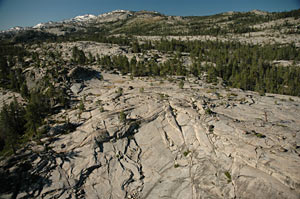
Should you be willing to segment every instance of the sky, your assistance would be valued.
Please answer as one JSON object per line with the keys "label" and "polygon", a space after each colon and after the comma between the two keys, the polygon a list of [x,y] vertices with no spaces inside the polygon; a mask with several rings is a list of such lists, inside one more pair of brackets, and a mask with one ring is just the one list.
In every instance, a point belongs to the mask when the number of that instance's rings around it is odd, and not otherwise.
{"label": "sky", "polygon": [[50,21],[59,21],[72,18],[79,15],[90,14],[97,15],[119,9],[135,11],[142,10],[156,11],[167,15],[180,16],[201,16],[215,14],[230,11],[250,11],[255,9],[272,12],[283,11],[288,11],[300,8],[300,0],[0,0],[0,30],[5,30],[17,26],[26,27]]}

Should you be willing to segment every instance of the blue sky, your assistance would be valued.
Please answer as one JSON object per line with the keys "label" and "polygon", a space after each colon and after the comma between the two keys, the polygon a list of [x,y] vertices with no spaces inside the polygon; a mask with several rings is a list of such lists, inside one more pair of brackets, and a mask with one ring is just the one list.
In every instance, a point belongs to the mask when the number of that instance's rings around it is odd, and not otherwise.
{"label": "blue sky", "polygon": [[58,21],[71,18],[79,15],[88,14],[92,14],[97,15],[114,10],[119,9],[131,10],[135,11],[140,10],[146,10],[157,11],[167,15],[196,16],[210,15],[213,14],[230,11],[248,11],[256,9],[273,12],[276,11],[287,11],[300,8],[300,0],[0,0],[0,30],[5,30],[17,26],[32,26],[42,22],[54,21]]}

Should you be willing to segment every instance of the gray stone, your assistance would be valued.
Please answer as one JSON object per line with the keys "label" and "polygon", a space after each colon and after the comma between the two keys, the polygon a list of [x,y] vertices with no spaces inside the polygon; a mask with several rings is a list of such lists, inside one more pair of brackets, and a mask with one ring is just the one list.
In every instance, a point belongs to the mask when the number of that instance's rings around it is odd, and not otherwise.
{"label": "gray stone", "polygon": [[74,83],[70,88],[71,91],[75,94],[79,94],[82,90],[84,87],[85,86],[81,83]]}
{"label": "gray stone", "polygon": [[[196,84],[186,82],[184,90],[178,91],[178,86],[170,84],[159,84],[159,80],[150,80],[160,87],[149,86],[149,83],[138,79],[130,80],[130,84],[134,87],[144,87],[147,92],[141,94],[137,89],[125,90],[123,94],[118,96],[109,86],[126,88],[130,78],[112,74],[104,74],[105,82],[96,79],[85,81],[87,88],[97,91],[97,100],[101,99],[105,107],[105,112],[96,111],[98,107],[94,100],[88,100],[84,103],[92,112],[82,116],[80,126],[63,134],[58,132],[67,132],[63,125],[52,126],[52,139],[42,140],[48,142],[47,147],[43,147],[35,143],[30,145],[22,151],[30,151],[24,155],[15,157],[1,162],[0,170],[4,171],[4,167],[9,167],[8,171],[12,175],[22,168],[18,162],[29,162],[33,166],[28,168],[28,172],[41,177],[40,185],[41,192],[36,184],[30,181],[26,185],[28,189],[35,191],[36,198],[222,198],[299,198],[300,194],[299,147],[300,101],[297,97],[293,102],[296,106],[286,103],[277,108],[273,103],[282,96],[276,95],[272,98],[261,96],[251,93],[253,104],[244,103],[228,108],[224,106],[217,106],[225,100],[200,91],[195,93],[191,88],[199,88]],[[67,109],[63,112],[68,115],[71,121],[77,121],[76,111]],[[85,89],[80,92],[74,92],[75,97],[80,98],[90,92]],[[119,114],[123,110],[127,115],[127,122],[120,122]],[[215,114],[205,114],[205,106],[210,107]],[[163,100],[157,98],[161,93],[168,97]],[[245,96],[248,94],[237,90],[239,96]],[[26,192],[22,192],[19,196],[29,197]],[[1,193],[0,198],[10,197]],[[35,160],[31,161],[32,154],[36,155]],[[266,122],[264,113],[268,110]],[[90,94],[89,98],[93,99],[94,95]],[[226,96],[226,90],[221,95]]]}

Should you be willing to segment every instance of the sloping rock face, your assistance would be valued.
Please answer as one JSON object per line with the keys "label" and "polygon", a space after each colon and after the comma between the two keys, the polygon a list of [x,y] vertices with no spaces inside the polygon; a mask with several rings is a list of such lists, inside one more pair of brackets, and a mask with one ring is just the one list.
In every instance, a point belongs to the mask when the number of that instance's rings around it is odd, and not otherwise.
{"label": "sloping rock face", "polygon": [[[251,92],[244,92],[234,89],[227,91],[223,88],[207,88],[204,83],[194,79],[186,81],[183,89],[178,89],[178,83],[162,83],[158,80],[137,79],[131,80],[127,77],[103,73],[104,80],[93,79],[85,82],[86,87],[77,95],[78,100],[85,96],[85,111],[78,116],[78,110],[65,110],[57,115],[56,118],[68,117],[70,123],[76,124],[77,128],[73,132],[42,138],[41,144],[31,143],[16,156],[1,162],[1,184],[6,184],[0,192],[0,198],[119,198],[145,198],[149,199],[166,198],[281,198],[299,199],[300,195],[300,149],[300,98],[276,95],[260,96]],[[123,92],[115,93],[121,87]]]}

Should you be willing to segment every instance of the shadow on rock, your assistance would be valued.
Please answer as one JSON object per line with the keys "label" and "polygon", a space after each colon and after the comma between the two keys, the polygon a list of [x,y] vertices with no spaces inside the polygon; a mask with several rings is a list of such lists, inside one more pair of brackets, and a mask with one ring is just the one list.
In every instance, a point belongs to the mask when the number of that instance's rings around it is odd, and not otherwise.
{"label": "shadow on rock", "polygon": [[11,198],[16,198],[19,193],[26,193],[24,197],[21,198],[29,198],[36,197],[42,190],[45,185],[51,186],[51,181],[47,178],[37,172],[32,172],[33,168],[33,167],[30,161],[26,161],[21,163],[20,163],[9,169],[5,170],[2,169],[4,168],[0,168],[0,184],[1,188],[0,190],[0,194],[6,194],[11,195]]}
{"label": "shadow on rock", "polygon": [[44,149],[36,153],[33,149],[37,147],[43,148],[41,145],[34,145],[36,146],[31,146],[17,155],[8,158],[0,163],[0,198],[20,198],[24,199],[29,198],[38,198],[43,189],[52,185],[52,181],[49,179],[52,170],[54,170],[57,166],[57,158],[60,158],[61,162],[69,161],[77,157],[79,152],[63,152],[57,153],[50,148],[44,147]]}

